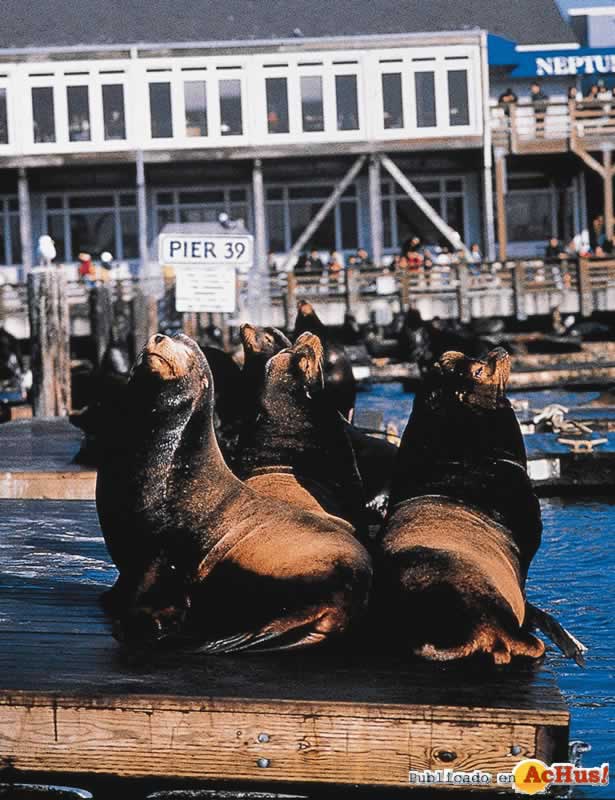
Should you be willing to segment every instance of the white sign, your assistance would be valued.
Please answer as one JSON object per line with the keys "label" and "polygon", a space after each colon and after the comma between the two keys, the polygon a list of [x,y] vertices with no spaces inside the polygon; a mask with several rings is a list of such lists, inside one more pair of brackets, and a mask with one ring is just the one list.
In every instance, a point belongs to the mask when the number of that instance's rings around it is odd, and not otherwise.
{"label": "white sign", "polygon": [[176,272],[176,311],[181,312],[214,312],[233,313],[236,309],[236,269],[230,265],[202,265],[177,267]]}
{"label": "white sign", "polygon": [[159,239],[159,260],[161,264],[170,265],[192,264],[211,265],[229,264],[242,268],[248,268],[253,266],[253,239],[252,235],[216,234],[190,235],[182,234],[160,234]]}

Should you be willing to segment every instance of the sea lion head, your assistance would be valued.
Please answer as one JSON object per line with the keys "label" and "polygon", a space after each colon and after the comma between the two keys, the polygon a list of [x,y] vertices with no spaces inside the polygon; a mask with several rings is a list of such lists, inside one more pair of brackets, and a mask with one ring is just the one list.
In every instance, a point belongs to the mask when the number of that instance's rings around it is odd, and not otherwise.
{"label": "sea lion head", "polygon": [[283,405],[288,408],[296,407],[296,404],[303,405],[303,398],[309,399],[324,388],[323,355],[323,347],[319,337],[307,331],[301,335],[292,346],[286,348],[278,353],[269,360],[266,367],[266,378],[262,401],[264,408]]}
{"label": "sea lion head", "polygon": [[254,326],[248,323],[243,323],[240,328],[240,336],[244,351],[245,363],[254,358],[259,358],[267,360],[282,350],[291,347],[291,342],[282,332],[275,328],[271,327],[260,327]]}
{"label": "sea lion head", "polygon": [[472,359],[457,351],[447,351],[441,356],[434,369],[434,381],[447,396],[461,403],[492,410],[504,400],[505,391],[511,369],[511,358],[504,348],[498,347],[489,352],[484,360]]}
{"label": "sea lion head", "polygon": [[297,305],[297,315],[295,323],[294,336],[296,338],[305,332],[311,332],[316,334],[320,337],[323,344],[326,344],[327,332],[326,327],[318,316],[312,304],[306,300],[300,299]]}
{"label": "sea lion head", "polygon": [[177,407],[187,403],[193,405],[199,400],[208,401],[213,407],[213,379],[211,370],[204,354],[196,342],[184,334],[178,333],[171,337],[158,333],[150,337],[134,364],[129,380],[130,384],[157,398],[156,408],[167,405]]}

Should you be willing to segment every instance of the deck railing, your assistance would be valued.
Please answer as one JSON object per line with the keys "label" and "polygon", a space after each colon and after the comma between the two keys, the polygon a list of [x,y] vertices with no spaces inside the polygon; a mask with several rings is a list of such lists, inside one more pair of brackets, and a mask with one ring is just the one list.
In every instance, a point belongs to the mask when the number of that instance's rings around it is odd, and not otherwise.
{"label": "deck railing", "polygon": [[[305,299],[319,306],[330,306],[355,313],[364,318],[374,309],[389,306],[394,312],[416,306],[427,316],[459,317],[463,320],[484,316],[515,316],[519,318],[548,313],[557,305],[565,313],[580,313],[588,317],[594,310],[615,310],[615,259],[593,259],[546,261],[538,259],[526,259],[468,265],[464,263],[435,264],[429,268],[391,271],[388,267],[363,270],[347,269],[335,275],[319,274],[272,273],[265,279],[273,317],[277,325],[292,323],[298,299]],[[94,306],[91,290],[102,285],[67,282],[67,295],[73,333],[87,334]],[[27,292],[25,284],[0,284],[0,327],[10,320],[25,330],[27,326]],[[125,319],[127,326],[134,312],[134,299],[144,296],[142,288],[134,279],[108,283],[114,319]],[[175,311],[173,282],[169,280],[158,308],[161,323],[179,324],[182,316]],[[239,316],[245,316],[249,276],[238,276]]]}
{"label": "deck railing", "polygon": [[507,105],[503,104],[493,105],[491,114],[493,143],[495,147],[502,147],[514,153],[560,151],[568,149],[572,138],[587,150],[599,149],[603,143],[615,142],[615,98],[599,100],[595,99],[576,101],[548,101],[535,103],[524,101]]}

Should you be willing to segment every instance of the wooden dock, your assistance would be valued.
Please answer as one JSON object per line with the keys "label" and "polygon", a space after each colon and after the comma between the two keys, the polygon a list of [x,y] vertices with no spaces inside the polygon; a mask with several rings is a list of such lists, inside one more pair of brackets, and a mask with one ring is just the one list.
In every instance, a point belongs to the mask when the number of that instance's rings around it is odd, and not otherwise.
{"label": "wooden dock", "polygon": [[365,641],[344,652],[312,652],[283,656],[208,657],[195,653],[165,653],[131,658],[117,644],[97,601],[101,591],[113,582],[115,571],[108,559],[92,502],[0,501],[0,635],[0,762],[18,772],[82,773],[128,777],[157,776],[281,784],[308,783],[408,787],[408,770],[437,769],[510,771],[521,758],[536,757],[548,762],[566,757],[569,714],[550,674],[545,668],[525,665],[510,670],[426,665],[379,653]]}
{"label": "wooden dock", "polygon": [[94,498],[96,477],[94,470],[72,463],[73,458],[79,450],[83,434],[71,424],[67,418],[22,420],[0,424],[0,499],[17,499],[85,500]]}

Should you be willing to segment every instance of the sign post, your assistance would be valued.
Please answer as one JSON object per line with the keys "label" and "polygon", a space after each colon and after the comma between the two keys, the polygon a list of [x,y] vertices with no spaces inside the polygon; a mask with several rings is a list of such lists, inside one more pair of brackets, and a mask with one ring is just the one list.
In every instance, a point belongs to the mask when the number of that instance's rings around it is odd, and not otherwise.
{"label": "sign post", "polygon": [[176,311],[184,312],[234,313],[237,307],[237,287],[236,274],[238,268],[245,272],[253,266],[254,251],[253,236],[245,232],[211,233],[206,231],[202,233],[161,233],[159,237],[159,260],[161,264],[174,266],[176,274]]}

